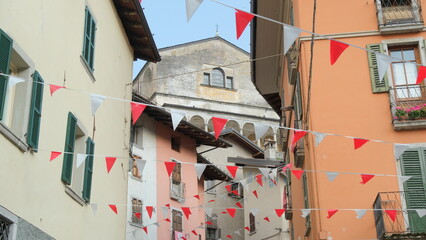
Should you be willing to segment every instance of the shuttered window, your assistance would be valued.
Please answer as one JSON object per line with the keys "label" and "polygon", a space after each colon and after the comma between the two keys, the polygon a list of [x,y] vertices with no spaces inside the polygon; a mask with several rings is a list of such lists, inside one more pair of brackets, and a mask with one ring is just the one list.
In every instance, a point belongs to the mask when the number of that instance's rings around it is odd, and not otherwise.
{"label": "shuttered window", "polygon": [[[13,41],[9,36],[0,29],[0,73],[9,74],[9,67]],[[2,75],[0,75],[0,120],[2,120],[3,116],[6,97],[7,87],[7,77]]]}
{"label": "shuttered window", "polygon": [[174,167],[172,174],[172,180],[173,184],[180,184],[181,182],[181,163],[178,163],[178,161]]}
{"label": "shuttered window", "polygon": [[372,51],[380,53],[384,53],[383,45],[381,44],[368,44],[366,47],[369,51],[367,52],[369,68],[371,84],[372,84],[372,89],[373,93],[377,93],[386,92],[389,90],[388,79],[386,75],[386,73],[382,81],[380,81],[379,77],[378,66],[377,62],[376,55],[370,51]]}
{"label": "shuttered window", "polygon": [[[304,172],[302,178],[303,191],[304,201],[304,207],[305,209],[309,209],[309,197],[307,178],[306,172]],[[305,219],[305,228],[306,226],[305,236],[308,236],[310,232],[311,228],[311,220],[310,213]]]}
{"label": "shuttered window", "polygon": [[254,233],[256,232],[256,228],[255,217],[251,212],[249,215],[249,217],[250,233]]}
{"label": "shuttered window", "polygon": [[70,112],[69,111],[68,117],[66,135],[65,143],[64,156],[61,178],[63,182],[69,185],[71,182],[73,164],[74,150],[75,145],[76,129],[77,120],[74,115]]}
{"label": "shuttered window", "polygon": [[41,118],[42,107],[43,95],[43,90],[44,82],[40,74],[36,71],[33,76],[32,92],[31,103],[30,107],[29,120],[27,134],[27,144],[36,152],[38,148],[40,128]]}
{"label": "shuttered window", "polygon": [[86,7],[85,12],[85,21],[84,34],[83,53],[83,57],[91,71],[95,70],[93,66],[94,58],[95,35],[96,29],[96,24],[94,20],[93,16],[88,7]]}
{"label": "shuttered window", "polygon": [[89,137],[86,142],[86,152],[87,156],[85,162],[84,180],[83,185],[83,191],[82,198],[87,202],[91,201],[90,200],[91,193],[92,177],[93,173],[94,147],[95,145],[92,139]]}
{"label": "shuttered window", "polygon": [[183,233],[182,218],[182,212],[176,210],[172,210],[172,239],[175,239],[174,232],[175,234],[175,231]]}

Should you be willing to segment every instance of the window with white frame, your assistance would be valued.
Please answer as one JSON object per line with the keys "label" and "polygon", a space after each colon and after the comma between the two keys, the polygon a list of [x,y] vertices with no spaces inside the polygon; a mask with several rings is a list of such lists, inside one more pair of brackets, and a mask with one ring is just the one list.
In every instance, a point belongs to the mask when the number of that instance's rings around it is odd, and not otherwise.
{"label": "window with white frame", "polygon": [[218,226],[218,215],[214,213],[213,212],[211,217],[210,218],[207,214],[206,217],[206,222],[212,223],[206,225],[206,240],[215,240],[220,238],[221,236],[221,230]]}
{"label": "window with white frame", "polygon": [[234,89],[234,81],[232,74],[232,70],[225,70],[221,68],[214,68],[209,72],[205,72],[203,73],[203,77],[202,84],[205,85],[222,88],[229,89]]}
{"label": "window with white frame", "polygon": [[171,175],[170,184],[170,198],[177,201],[181,202],[185,200],[185,183],[182,182],[182,164],[176,160],[172,159],[173,162],[176,162]]}
{"label": "window with white frame", "polygon": [[143,223],[142,218],[142,209],[143,203],[142,205],[142,200],[138,199],[133,197],[131,200],[132,208],[131,206],[132,212],[131,219],[131,223],[140,226],[142,226]]}
{"label": "window with white frame", "polygon": [[183,223],[182,218],[183,220],[183,215],[181,211],[174,209],[173,208],[171,212],[172,214],[172,239],[175,239],[175,235],[178,234],[182,234],[183,230]]}
{"label": "window with white frame", "polygon": [[215,180],[207,180],[209,181],[205,181],[205,189],[206,193],[212,194],[216,194],[216,184]]}

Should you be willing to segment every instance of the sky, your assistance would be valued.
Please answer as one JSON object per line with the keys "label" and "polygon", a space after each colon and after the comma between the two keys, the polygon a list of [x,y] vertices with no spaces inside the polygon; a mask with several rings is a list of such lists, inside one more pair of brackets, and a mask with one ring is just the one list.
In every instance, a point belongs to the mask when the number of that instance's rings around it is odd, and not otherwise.
{"label": "sky", "polygon": [[[184,43],[212,37],[216,36],[216,29],[218,24],[219,36],[245,50],[249,53],[250,45],[250,26],[247,27],[241,37],[237,40],[236,36],[235,15],[235,10],[231,8],[210,0],[204,0],[189,22],[187,22],[186,15],[186,4],[185,0],[142,0],[142,7],[155,42],[158,49]],[[250,11],[250,5],[249,0],[218,0],[218,1],[230,6],[246,11]],[[137,75],[146,62],[139,60],[134,63],[133,78]]]}

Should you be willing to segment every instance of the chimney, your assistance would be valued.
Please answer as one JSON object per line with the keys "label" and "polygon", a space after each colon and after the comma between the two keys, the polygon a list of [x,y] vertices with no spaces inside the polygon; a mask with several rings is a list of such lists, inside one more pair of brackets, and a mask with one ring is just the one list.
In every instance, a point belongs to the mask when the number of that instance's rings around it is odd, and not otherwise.
{"label": "chimney", "polygon": [[265,143],[264,146],[265,150],[264,151],[264,155],[265,159],[269,159],[272,160],[276,159],[276,150],[275,146],[274,146],[276,142],[272,140],[268,139],[265,139]]}

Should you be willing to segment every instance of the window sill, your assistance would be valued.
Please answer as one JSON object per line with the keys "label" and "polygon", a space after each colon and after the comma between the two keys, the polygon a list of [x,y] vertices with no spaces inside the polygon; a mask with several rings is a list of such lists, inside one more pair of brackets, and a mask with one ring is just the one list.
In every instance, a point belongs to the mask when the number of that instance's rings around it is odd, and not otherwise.
{"label": "window sill", "polygon": [[65,192],[74,200],[79,204],[82,206],[86,205],[86,202],[69,187],[70,186],[65,185]]}
{"label": "window sill", "polygon": [[394,130],[404,130],[421,129],[425,129],[426,127],[426,120],[412,120],[402,121],[394,120],[393,123]]}
{"label": "window sill", "polygon": [[200,84],[200,86],[214,88],[224,90],[236,92],[237,90],[233,88],[228,88],[215,86],[203,84]]}
{"label": "window sill", "polygon": [[379,25],[379,29],[380,33],[385,34],[405,33],[408,32],[419,32],[423,30],[424,24],[422,23],[406,23],[404,24],[395,24],[383,25]]}
{"label": "window sill", "polygon": [[143,227],[143,223],[140,224],[129,221],[129,225],[130,225],[137,228],[142,228]]}
{"label": "window sill", "polygon": [[93,82],[96,82],[96,80],[93,74],[93,71],[91,70],[83,56],[80,55],[80,60],[82,64],[89,76]]}
{"label": "window sill", "polygon": [[0,133],[4,136],[20,150],[23,152],[24,152],[28,151],[29,147],[28,145],[19,138],[6,126],[2,123],[0,121]]}
{"label": "window sill", "polygon": [[250,231],[249,236],[256,234],[257,231],[253,231],[255,232],[251,232]]}

